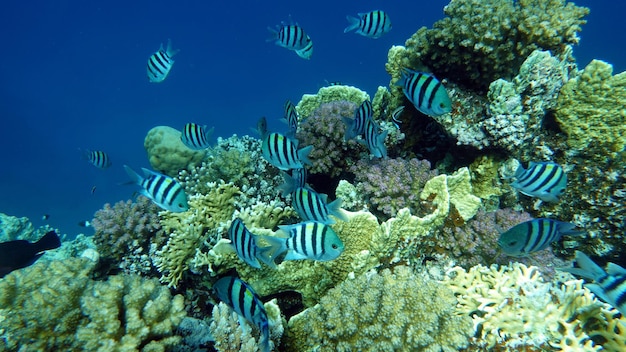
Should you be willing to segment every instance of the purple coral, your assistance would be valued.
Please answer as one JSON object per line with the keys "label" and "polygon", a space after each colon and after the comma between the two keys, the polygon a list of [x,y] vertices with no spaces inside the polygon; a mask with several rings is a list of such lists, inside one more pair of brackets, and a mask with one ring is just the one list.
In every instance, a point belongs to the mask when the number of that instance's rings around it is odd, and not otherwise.
{"label": "purple coral", "polygon": [[364,151],[365,149],[353,140],[347,142],[344,140],[345,130],[345,125],[342,120],[342,117],[352,118],[357,107],[353,102],[341,100],[321,104],[309,117],[300,124],[297,136],[301,146],[313,145],[313,149],[309,155],[309,158],[313,164],[308,170],[312,173],[325,174],[331,177],[336,177],[351,163],[356,161],[359,156],[359,151]]}
{"label": "purple coral", "polygon": [[128,254],[136,253],[138,249],[142,252],[147,253],[151,238],[160,231],[161,227],[158,216],[159,208],[146,197],[139,196],[135,203],[130,200],[117,202],[114,206],[107,204],[95,213],[92,225],[95,230],[94,241],[102,257],[118,263]]}
{"label": "purple coral", "polygon": [[438,174],[436,170],[431,170],[431,164],[426,160],[396,158],[398,159],[383,159],[372,162],[365,160],[360,160],[349,169],[355,176],[355,183],[358,190],[371,203],[373,212],[381,213],[388,217],[394,217],[401,208],[409,208],[413,214],[419,214],[419,196],[427,181]]}

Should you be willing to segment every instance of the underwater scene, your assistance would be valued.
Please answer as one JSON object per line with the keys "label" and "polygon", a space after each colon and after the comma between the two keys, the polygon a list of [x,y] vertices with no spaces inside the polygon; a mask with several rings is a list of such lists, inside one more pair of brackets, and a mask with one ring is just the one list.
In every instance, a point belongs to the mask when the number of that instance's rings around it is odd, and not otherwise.
{"label": "underwater scene", "polygon": [[626,40],[625,5],[620,2],[545,0],[328,1],[304,2],[96,1],[6,2],[0,15],[3,52],[0,56],[0,165],[0,351],[558,351],[626,351]]}

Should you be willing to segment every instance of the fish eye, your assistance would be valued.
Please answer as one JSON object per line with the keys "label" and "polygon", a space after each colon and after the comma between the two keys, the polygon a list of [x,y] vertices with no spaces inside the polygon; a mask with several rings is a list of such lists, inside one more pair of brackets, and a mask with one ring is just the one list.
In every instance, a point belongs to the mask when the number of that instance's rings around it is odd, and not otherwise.
{"label": "fish eye", "polygon": [[178,207],[182,209],[183,207],[184,209],[184,205],[182,203],[178,203]]}
{"label": "fish eye", "polygon": [[337,244],[333,244],[331,245],[332,249],[337,249],[338,248]]}
{"label": "fish eye", "polygon": [[514,246],[519,242],[517,241],[512,241],[508,243],[508,246]]}

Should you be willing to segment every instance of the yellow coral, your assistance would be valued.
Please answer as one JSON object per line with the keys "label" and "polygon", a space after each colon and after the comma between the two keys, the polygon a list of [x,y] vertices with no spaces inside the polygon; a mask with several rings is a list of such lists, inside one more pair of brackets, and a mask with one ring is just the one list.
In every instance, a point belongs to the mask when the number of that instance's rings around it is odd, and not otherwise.
{"label": "yellow coral", "polygon": [[297,105],[296,108],[300,118],[303,119],[311,115],[321,104],[336,101],[346,100],[354,103],[358,106],[364,101],[370,99],[369,95],[365,92],[353,86],[335,85],[331,86],[320,88],[317,94],[305,94]]}
{"label": "yellow coral", "polygon": [[195,151],[190,149],[183,144],[181,140],[181,132],[173,128],[166,126],[158,126],[151,129],[146,136],[144,140],[144,147],[148,155],[149,161],[153,169],[173,177],[177,176],[180,171],[189,167],[200,163],[205,155],[205,151]]}

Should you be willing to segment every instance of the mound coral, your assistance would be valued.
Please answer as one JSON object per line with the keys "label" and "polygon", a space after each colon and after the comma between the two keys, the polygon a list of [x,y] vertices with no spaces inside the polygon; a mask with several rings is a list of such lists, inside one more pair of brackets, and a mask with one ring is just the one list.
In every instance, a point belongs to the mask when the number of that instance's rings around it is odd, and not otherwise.
{"label": "mound coral", "polygon": [[178,176],[179,171],[200,163],[203,159],[205,155],[205,151],[199,151],[191,150],[182,143],[181,138],[181,132],[173,128],[166,126],[158,126],[151,129],[146,136],[144,140],[144,147],[148,155],[149,162],[153,169],[172,177]]}
{"label": "mound coral", "polygon": [[443,9],[447,17],[433,24],[433,29],[421,28],[406,42],[406,50],[397,50],[392,57],[393,61],[387,64],[387,70],[392,76],[392,84],[400,77],[400,69],[404,67],[418,68],[425,64],[439,78],[447,77],[459,83],[482,90],[486,89],[491,82],[499,78],[512,78],[518,71],[523,61],[536,49],[549,50],[556,54],[560,53],[567,44],[576,44],[579,39],[577,34],[585,22],[584,18],[590,10],[562,0],[486,0],[453,0]]}
{"label": "mound coral", "polygon": [[456,300],[451,290],[437,282],[415,274],[408,267],[398,266],[392,270],[386,269],[379,273],[369,272],[352,279],[348,279],[329,291],[321,300],[319,304],[293,317],[289,321],[285,341],[286,351],[300,351],[304,345],[307,350],[330,351],[352,351],[359,350],[382,351],[407,350],[433,351],[454,351],[467,346],[472,327],[469,317],[454,315]]}
{"label": "mound coral", "polygon": [[297,105],[296,108],[301,121],[302,120],[306,119],[323,104],[332,102],[343,101],[351,102],[357,106],[361,104],[364,101],[370,99],[369,95],[365,92],[355,87],[342,85],[334,85],[332,86],[324,87],[320,88],[317,94],[305,94]]}
{"label": "mound coral", "polygon": [[99,350],[116,351],[164,351],[178,343],[181,338],[174,335],[175,328],[185,315],[183,296],[172,297],[168,289],[159,285],[155,279],[146,279],[133,275],[111,276],[105,281],[93,281],[89,276],[95,264],[88,259],[68,258],[62,261],[55,261],[48,263],[37,263],[32,266],[10,274],[0,281],[0,320],[2,324],[2,334],[0,338],[0,350],[40,351],[52,350],[91,351]]}

